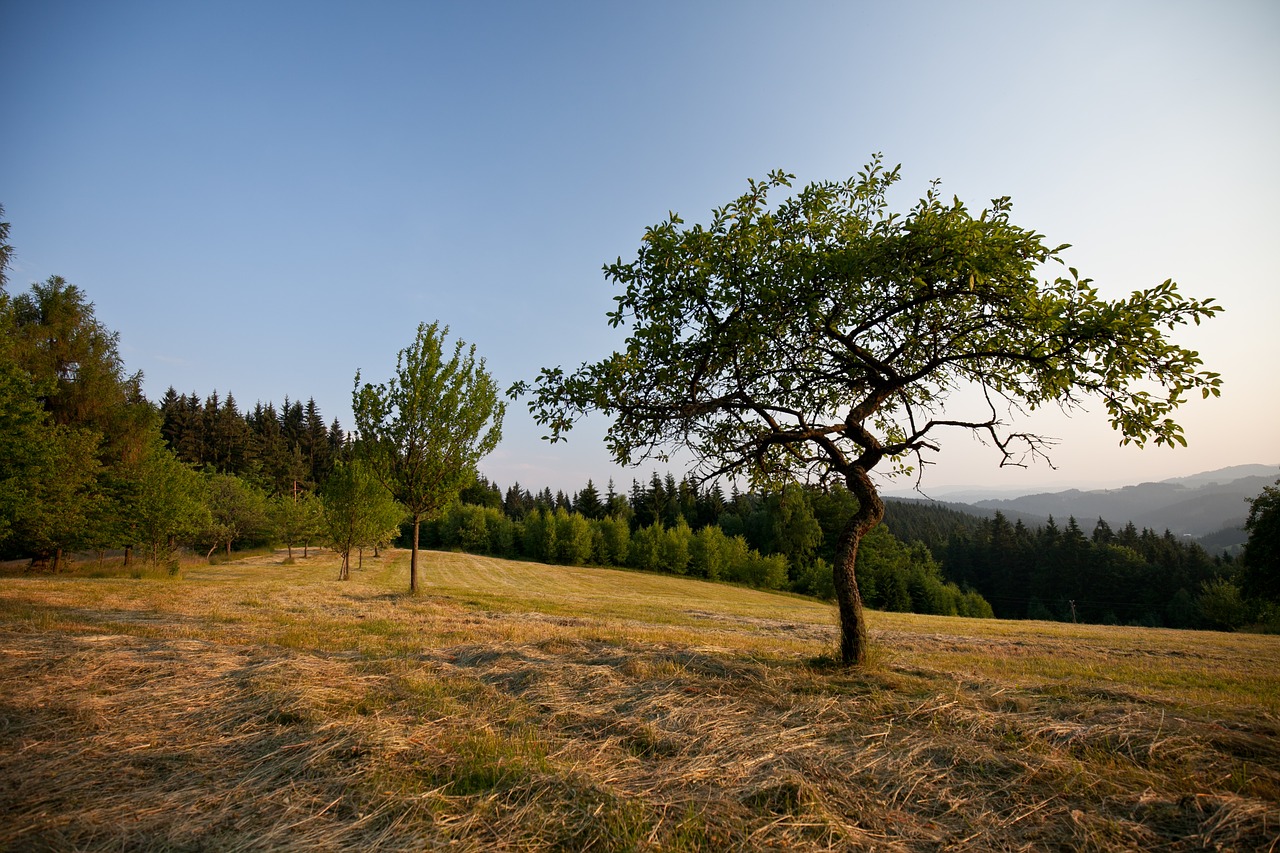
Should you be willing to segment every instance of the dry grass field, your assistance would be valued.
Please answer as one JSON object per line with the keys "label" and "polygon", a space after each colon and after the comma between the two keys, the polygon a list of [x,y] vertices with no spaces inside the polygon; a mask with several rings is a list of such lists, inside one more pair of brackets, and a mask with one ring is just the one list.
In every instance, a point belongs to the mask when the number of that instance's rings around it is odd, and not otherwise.
{"label": "dry grass field", "polygon": [[809,600],[662,576],[509,562],[457,554],[426,553],[423,594],[407,596],[407,556],[397,551],[336,582],[337,559],[328,552],[286,565],[282,553],[215,566],[189,565],[179,577],[0,576],[0,849],[11,850],[855,850],[1273,850],[1280,835],[1280,637],[1271,637],[872,614],[873,666],[852,674],[832,665],[834,610]]}

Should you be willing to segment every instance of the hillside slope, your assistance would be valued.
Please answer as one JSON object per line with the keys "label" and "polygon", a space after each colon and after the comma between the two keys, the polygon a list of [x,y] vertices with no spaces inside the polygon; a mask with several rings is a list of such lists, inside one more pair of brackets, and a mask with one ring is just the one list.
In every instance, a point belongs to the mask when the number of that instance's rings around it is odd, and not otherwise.
{"label": "hillside slope", "polygon": [[282,555],[221,566],[189,566],[183,579],[9,577],[0,590],[0,849],[348,849],[573,850],[1267,849],[1280,822],[1280,638],[870,613],[875,663],[865,672],[844,672],[829,663],[835,640],[832,608],[811,600],[655,575],[520,563],[456,554],[426,553],[423,594],[410,598],[403,553],[337,580],[331,553],[286,565]]}
{"label": "hillside slope", "polygon": [[1248,512],[1248,502],[1280,477],[1280,467],[1271,472],[1234,478],[1223,482],[1219,481],[1224,472],[1156,483],[1144,483],[1119,489],[1083,491],[1074,489],[1060,492],[1035,494],[1016,498],[982,500],[971,505],[989,511],[999,510],[1009,515],[1044,517],[1052,516],[1061,521],[1073,515],[1085,528],[1101,517],[1118,529],[1131,520],[1139,529],[1150,528],[1158,532],[1168,530],[1177,535],[1201,537],[1229,528],[1241,528]]}

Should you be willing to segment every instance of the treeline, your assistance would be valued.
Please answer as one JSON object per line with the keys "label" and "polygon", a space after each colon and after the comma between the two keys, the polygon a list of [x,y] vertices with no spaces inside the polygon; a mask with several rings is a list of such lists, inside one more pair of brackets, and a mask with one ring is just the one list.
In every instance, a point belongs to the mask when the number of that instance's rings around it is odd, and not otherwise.
{"label": "treeline", "polygon": [[983,518],[946,507],[915,501],[888,501],[885,523],[899,536],[923,542],[943,565],[946,578],[979,591],[991,604],[998,617],[1183,628],[1280,630],[1280,604],[1257,583],[1250,583],[1248,567],[1225,549],[1213,555],[1199,541],[1127,523],[1117,530],[1102,518],[1086,529],[1072,516],[1061,526],[1053,519],[1033,527],[998,512],[991,518]]}
{"label": "treeline", "polygon": [[139,549],[147,562],[173,568],[178,548],[189,548],[207,555],[239,547],[275,544],[335,547],[346,559],[352,550],[389,542],[397,533],[403,512],[360,466],[346,460],[346,439],[337,421],[325,428],[315,404],[257,405],[246,417],[240,414],[232,396],[205,399],[168,392],[159,408],[143,397],[140,373],[127,374],[118,351],[118,335],[102,326],[83,291],[56,275],[13,297],[4,289],[7,228],[0,231],[0,558],[30,557],[33,567],[58,571],[66,553],[123,551],[128,564]]}
{"label": "treeline", "polygon": [[[1249,592],[1240,563],[1227,554],[1211,555],[1195,541],[1126,524],[1118,532],[1100,518],[1087,535],[1074,518],[1033,528],[1000,514],[988,519],[929,503],[890,500],[884,522],[861,543],[857,569],[860,590],[869,607],[886,610],[1181,628],[1235,629],[1248,626],[1265,628],[1277,620],[1276,603]],[[481,478],[446,515],[429,526],[427,535],[434,546],[558,563],[614,565],[720,579],[830,598],[835,541],[857,505],[851,493],[838,486],[823,490],[792,486],[769,496],[732,492],[654,474],[646,484],[634,480],[624,496],[611,483],[602,495],[591,481],[578,494],[524,491],[517,483],[505,491]]]}
{"label": "treeline", "polygon": [[343,458],[348,439],[337,419],[327,426],[313,397],[304,404],[286,398],[278,410],[273,402],[259,403],[242,414],[232,393],[220,398],[216,390],[201,401],[197,393],[179,395],[171,386],[159,402],[162,438],[180,460],[201,469],[210,469],[242,477],[273,493],[314,490],[326,481],[335,463]]}
{"label": "treeline", "polygon": [[1033,530],[1019,521],[1012,524],[999,512],[970,530],[955,530],[940,551],[949,576],[980,591],[992,603],[996,616],[1158,627],[1232,629],[1268,618],[1269,603],[1244,597],[1237,562],[1227,555],[1210,556],[1197,542],[1148,529],[1139,530],[1130,522],[1116,532],[1107,521],[1099,519],[1088,534],[1072,516],[1061,528],[1053,519]]}
{"label": "treeline", "polygon": [[[504,490],[482,477],[441,517],[425,525],[423,542],[434,547],[562,564],[616,566],[739,583],[763,589],[786,590],[826,599],[834,598],[832,566],[838,534],[858,505],[850,492],[838,486],[827,491],[794,486],[763,496],[733,490],[727,497],[717,483],[704,488],[694,479],[653,474],[647,483],[634,480],[625,496],[610,482],[603,495],[591,480],[576,494],[526,491],[517,483]],[[906,545],[881,526],[864,540],[858,559],[859,588],[866,604],[877,609],[947,615],[990,617],[993,609],[979,594],[947,581],[938,562],[923,544]]]}
{"label": "treeline", "polygon": [[0,279],[0,554],[1,558],[30,557],[33,567],[59,570],[66,553],[123,551],[127,565],[140,549],[146,562],[174,569],[178,550],[184,547],[210,556],[217,550],[269,545],[334,547],[343,557],[344,573],[351,551],[388,543],[398,534],[403,512],[374,478],[349,458],[346,437],[336,420],[326,428],[314,401],[259,405],[243,416],[230,393],[225,398],[167,393],[158,407],[142,395],[140,373],[127,374],[118,351],[118,335],[102,326],[84,292],[56,275],[11,298]]}

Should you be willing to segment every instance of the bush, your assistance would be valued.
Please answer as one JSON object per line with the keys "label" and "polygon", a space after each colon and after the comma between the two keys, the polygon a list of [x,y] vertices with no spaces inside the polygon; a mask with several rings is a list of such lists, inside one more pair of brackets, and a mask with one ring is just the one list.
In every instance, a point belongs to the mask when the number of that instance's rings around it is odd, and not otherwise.
{"label": "bush", "polygon": [[684,519],[680,518],[675,526],[664,530],[658,541],[658,555],[659,565],[662,570],[678,574],[685,574],[688,570],[690,559],[690,543],[693,535],[690,527]]}
{"label": "bush", "polygon": [[591,526],[587,519],[577,512],[571,513],[561,507],[556,510],[551,522],[554,527],[554,545],[552,562],[567,565],[585,565],[591,561],[593,539]]}
{"label": "bush", "polygon": [[631,537],[627,565],[645,571],[658,571],[660,564],[660,542],[663,536],[664,530],[660,522],[655,521],[647,527],[638,529]]}
{"label": "bush", "polygon": [[493,508],[454,502],[441,517],[424,525],[422,539],[430,546],[496,556],[510,556],[514,554],[515,526],[502,512]]}
{"label": "bush", "polygon": [[630,529],[626,520],[607,515],[604,519],[592,522],[593,534],[592,540],[593,548],[593,557],[598,564],[606,566],[626,566],[630,544]]}
{"label": "bush", "polygon": [[[823,559],[819,558],[810,563],[793,568],[792,589],[796,592],[829,601],[835,600],[835,591],[833,567]],[[866,585],[863,579],[859,579],[860,591],[865,591]]]}
{"label": "bush", "polygon": [[757,551],[751,549],[744,558],[734,562],[730,567],[728,576],[729,580],[762,589],[782,589],[786,587],[788,578],[787,563],[786,557],[779,554],[764,556]]}
{"label": "bush", "polygon": [[698,530],[691,538],[689,544],[689,561],[688,570],[691,575],[712,580],[718,580],[724,578],[733,555],[734,547],[732,539],[726,535],[719,526],[707,525]]}
{"label": "bush", "polygon": [[1219,578],[1202,583],[1198,601],[1199,609],[1202,616],[1211,627],[1221,630],[1233,630],[1245,624],[1249,617],[1248,608],[1242,597],[1239,587],[1228,579]]}

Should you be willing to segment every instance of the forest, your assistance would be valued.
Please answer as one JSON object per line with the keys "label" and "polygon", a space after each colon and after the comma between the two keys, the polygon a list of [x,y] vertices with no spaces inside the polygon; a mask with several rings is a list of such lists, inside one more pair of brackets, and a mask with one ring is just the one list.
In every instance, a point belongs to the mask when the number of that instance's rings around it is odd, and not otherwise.
{"label": "forest", "polygon": [[[119,334],[102,326],[85,291],[55,275],[17,295],[0,291],[0,558],[29,560],[29,570],[60,571],[71,554],[113,554],[176,571],[182,549],[205,555],[255,547],[334,548],[341,556],[343,577],[366,550],[390,544],[403,535],[404,513],[351,452],[357,439],[336,420],[326,423],[314,398],[261,402],[242,409],[232,392],[180,393],[171,387],[157,403],[143,396],[141,374],[128,372],[119,354]],[[1276,623],[1276,602],[1243,584],[1239,562],[1168,534],[1096,518],[1083,527],[1074,517],[1033,529],[998,514],[989,519],[913,502],[889,501],[884,522],[865,539],[858,555],[858,582],[864,602],[876,609],[949,615],[1228,629]],[[424,524],[423,545],[558,564],[613,566],[679,574],[830,599],[837,535],[858,506],[849,490],[791,485],[762,495],[656,472],[620,491],[611,480],[602,491],[592,480],[572,494],[497,485],[478,473],[450,507]],[[0,271],[8,269],[7,225]]]}

